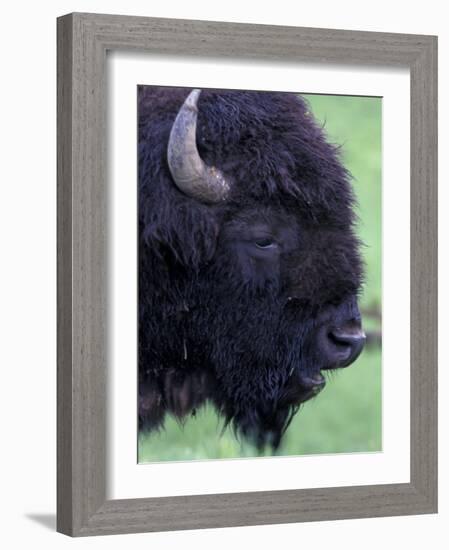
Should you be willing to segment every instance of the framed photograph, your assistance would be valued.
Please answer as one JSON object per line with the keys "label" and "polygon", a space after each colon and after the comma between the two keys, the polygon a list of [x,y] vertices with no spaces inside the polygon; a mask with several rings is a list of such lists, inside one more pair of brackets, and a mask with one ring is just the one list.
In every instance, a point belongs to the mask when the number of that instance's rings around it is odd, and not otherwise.
{"label": "framed photograph", "polygon": [[220,527],[428,513],[437,512],[437,41],[429,36],[192,21],[77,13],[58,18],[58,531],[73,536]]}

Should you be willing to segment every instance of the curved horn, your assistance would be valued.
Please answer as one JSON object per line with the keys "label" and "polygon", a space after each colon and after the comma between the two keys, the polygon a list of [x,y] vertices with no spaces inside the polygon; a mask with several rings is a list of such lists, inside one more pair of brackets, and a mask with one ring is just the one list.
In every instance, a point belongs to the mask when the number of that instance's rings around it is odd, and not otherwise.
{"label": "curved horn", "polygon": [[168,146],[167,157],[171,174],[178,188],[188,195],[206,203],[216,203],[224,200],[229,192],[230,185],[220,170],[212,166],[207,166],[200,157],[196,144],[196,133],[198,109],[197,104],[201,90],[193,89],[184,102],[177,115],[171,130]]}

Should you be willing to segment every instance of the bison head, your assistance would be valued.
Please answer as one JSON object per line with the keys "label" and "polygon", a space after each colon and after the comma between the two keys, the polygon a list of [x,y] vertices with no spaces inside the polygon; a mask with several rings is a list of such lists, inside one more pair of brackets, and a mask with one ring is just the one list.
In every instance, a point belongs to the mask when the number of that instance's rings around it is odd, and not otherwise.
{"label": "bison head", "polygon": [[340,162],[337,148],[329,144],[301,98],[293,94],[260,92],[210,91],[139,87],[139,416],[141,429],[159,427],[168,411],[182,418],[208,400],[242,434],[262,448],[266,443],[276,447],[299,405],[319,393],[326,383],[322,371],[348,366],[361,352],[364,341],[357,299],[363,273],[354,232],[354,201],[348,174]]}

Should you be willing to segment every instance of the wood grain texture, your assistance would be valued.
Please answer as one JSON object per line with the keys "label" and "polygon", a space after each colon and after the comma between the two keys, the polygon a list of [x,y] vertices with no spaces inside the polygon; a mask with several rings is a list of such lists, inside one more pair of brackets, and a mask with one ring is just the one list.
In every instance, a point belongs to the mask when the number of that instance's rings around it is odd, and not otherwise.
{"label": "wood grain texture", "polygon": [[[394,515],[430,513],[437,510],[437,167],[437,39],[430,36],[255,25],[86,14],[71,14],[58,19],[58,511],[58,531],[74,536],[264,524]],[[108,240],[106,146],[106,51],[123,49],[152,53],[204,57],[250,58],[292,63],[302,61],[399,66],[410,67],[411,78],[411,482],[404,484],[120,500],[106,500],[106,458],[107,304],[107,248]]]}
{"label": "wood grain texture", "polygon": [[57,462],[58,466],[57,477],[57,500],[58,504],[57,529],[63,532],[70,532],[72,523],[72,503],[73,499],[72,486],[72,437],[71,433],[72,417],[72,385],[71,381],[72,349],[72,265],[71,249],[72,237],[71,225],[72,215],[71,177],[72,155],[71,140],[72,130],[72,58],[71,54],[72,42],[72,22],[70,17],[58,20],[57,67],[57,94],[58,98],[57,115],[57,137],[58,141],[57,162],[57,314],[58,321],[57,336]]}
{"label": "wood grain texture", "polygon": [[435,40],[424,49],[411,66],[411,255],[411,400],[411,480],[415,487],[429,498],[437,509],[437,410],[438,406],[437,369],[437,339],[438,335],[437,320],[437,176],[437,44]]}

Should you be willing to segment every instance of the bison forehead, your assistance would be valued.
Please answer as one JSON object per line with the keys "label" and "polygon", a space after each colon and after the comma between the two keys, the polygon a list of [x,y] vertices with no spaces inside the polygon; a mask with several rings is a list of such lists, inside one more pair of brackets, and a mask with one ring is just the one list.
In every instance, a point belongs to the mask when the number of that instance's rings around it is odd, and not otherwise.
{"label": "bison forehead", "polygon": [[305,101],[296,94],[257,92],[206,92],[200,99],[198,142],[201,154],[208,163],[218,166],[234,179],[233,192],[239,200],[249,194],[260,199],[269,196],[282,196],[294,198],[307,209],[309,217],[321,220],[327,217],[332,218],[352,217],[353,197],[349,183],[349,175],[340,161],[338,148],[328,143],[323,130],[309,113]]}
{"label": "bison forehead", "polygon": [[[352,220],[353,197],[349,183],[349,176],[340,161],[338,148],[328,143],[322,129],[310,114],[304,100],[296,94],[285,93],[203,90],[198,103],[197,145],[201,156],[208,165],[218,167],[232,182],[232,198],[240,202],[249,196],[261,200],[272,197],[296,200],[298,205],[311,220],[336,222],[343,219]],[[165,156],[169,136],[175,117],[189,92],[187,89],[172,89],[152,87],[139,87],[139,126],[141,149],[141,174],[148,172],[148,178],[154,186],[154,170],[150,172],[148,165]],[[164,172],[163,183],[168,186],[173,185],[166,162],[157,169]],[[143,176],[141,183],[146,184]]]}

